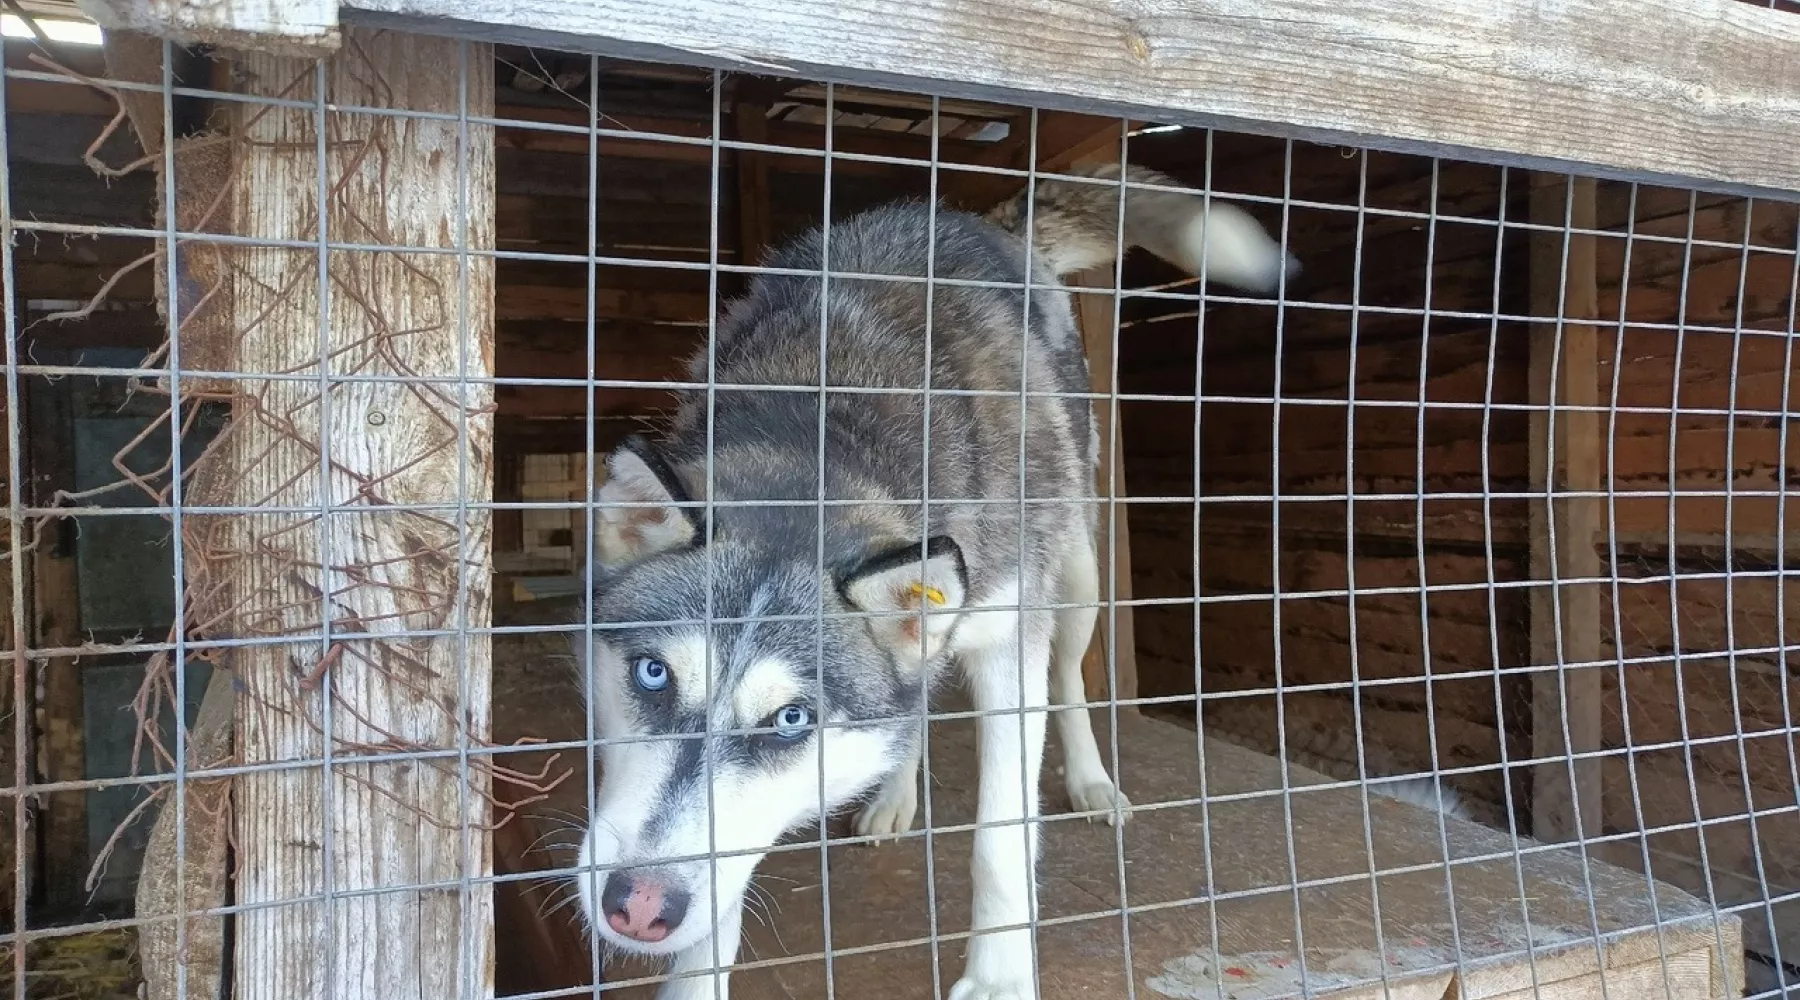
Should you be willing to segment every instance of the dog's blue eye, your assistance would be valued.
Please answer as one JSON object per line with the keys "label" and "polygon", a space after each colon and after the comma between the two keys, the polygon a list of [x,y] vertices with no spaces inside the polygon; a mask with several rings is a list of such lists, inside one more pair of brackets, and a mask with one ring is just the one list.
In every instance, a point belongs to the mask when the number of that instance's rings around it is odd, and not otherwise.
{"label": "dog's blue eye", "polygon": [[812,714],[808,708],[797,703],[781,707],[774,715],[775,735],[783,740],[794,740],[804,736],[812,719]]}
{"label": "dog's blue eye", "polygon": [[643,657],[636,660],[634,667],[634,677],[639,688],[649,692],[661,691],[668,686],[670,679],[670,671],[664,662],[648,657]]}

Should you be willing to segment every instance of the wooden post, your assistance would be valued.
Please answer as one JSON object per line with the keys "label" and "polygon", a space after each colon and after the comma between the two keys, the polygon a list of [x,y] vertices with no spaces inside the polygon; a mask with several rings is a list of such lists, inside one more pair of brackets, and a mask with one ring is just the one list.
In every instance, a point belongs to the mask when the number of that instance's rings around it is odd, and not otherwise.
{"label": "wooden post", "polygon": [[[238,745],[245,765],[286,765],[245,775],[236,788],[237,903],[234,976],[239,1000],[437,1000],[490,997],[493,989],[488,779],[452,751],[485,743],[490,733],[490,641],[456,631],[490,622],[490,517],[455,505],[491,497],[492,389],[475,383],[401,383],[398,377],[485,377],[492,371],[493,259],[455,254],[330,250],[322,288],[318,250],[246,247],[231,252],[233,363],[250,377],[233,383],[227,474],[216,487],[237,505],[316,507],[329,489],[330,513],[272,513],[232,518],[223,534],[236,589],[230,623],[237,635],[289,640],[239,649]],[[235,66],[244,93],[309,102],[301,108],[243,103],[236,112],[231,212],[234,231],[244,237],[485,251],[493,248],[493,130],[457,118],[492,115],[494,74],[490,46],[368,29],[345,29],[342,52],[322,63],[250,53]],[[449,114],[449,120],[328,111],[321,140],[314,106],[320,65],[327,103]],[[358,762],[363,756],[437,750],[436,759]],[[295,381],[254,378],[262,373],[306,376]],[[389,508],[440,504],[428,513]],[[441,634],[398,638],[401,630]]]}
{"label": "wooden post", "polygon": [[[1600,590],[1597,584],[1548,586],[1553,574],[1560,581],[1598,578],[1603,570],[1596,547],[1601,523],[1601,500],[1593,496],[1553,499],[1553,507],[1535,498],[1530,505],[1530,573],[1537,585],[1530,590],[1530,652],[1532,666],[1558,665],[1560,669],[1532,674],[1532,756],[1561,758],[1533,769],[1533,835],[1548,842],[1597,835],[1602,829],[1601,769],[1598,758],[1576,761],[1572,775],[1567,756],[1601,749],[1603,736],[1601,673],[1598,668],[1562,669],[1560,664],[1598,661],[1602,651]],[[1530,425],[1530,473],[1533,492],[1598,491],[1603,462],[1597,412],[1558,410],[1552,429],[1547,410],[1533,410]],[[1530,333],[1530,400],[1533,405],[1593,406],[1598,400],[1597,337],[1593,325],[1538,323]],[[1532,238],[1530,277],[1532,316],[1590,319],[1598,316],[1595,242],[1593,236],[1567,236],[1567,272],[1564,268],[1565,236],[1560,232],[1541,232]],[[1558,175],[1535,175],[1531,194],[1530,215],[1535,224],[1591,230],[1595,225],[1595,181]],[[1550,544],[1550,525],[1555,524],[1555,547]]]}
{"label": "wooden post", "polygon": [[[1101,450],[1096,476],[1096,494],[1101,500],[1097,549],[1100,562],[1101,597],[1110,607],[1103,609],[1082,666],[1089,700],[1135,699],[1138,692],[1133,607],[1112,603],[1132,599],[1130,539],[1126,507],[1113,505],[1116,499],[1128,496],[1120,434],[1113,420],[1113,402],[1109,399],[1095,401],[1094,412]],[[1075,294],[1077,316],[1089,364],[1091,392],[1111,393],[1114,379],[1114,299],[1108,294]],[[1086,287],[1111,288],[1114,284],[1111,273],[1082,275],[1071,282]],[[1116,641],[1113,665],[1116,690],[1109,692],[1106,651],[1109,640]]]}
{"label": "wooden post", "polygon": [[[60,518],[48,525],[43,539],[30,557],[30,641],[41,648],[73,648],[82,642],[74,544],[77,528],[72,518]],[[83,724],[84,687],[79,657],[53,657],[45,663],[42,686],[33,699],[43,728],[34,751],[44,781],[80,781],[85,777],[86,735]],[[44,842],[40,881],[43,893],[52,906],[78,904],[84,897],[82,882],[89,856],[87,796],[81,792],[43,796],[36,819]],[[24,439],[31,476],[24,485],[26,501],[47,506],[53,502],[56,485],[74,482],[72,449],[54,445],[67,439],[67,428],[72,427],[67,394],[41,391],[28,396]]]}
{"label": "wooden post", "polygon": [[[738,180],[738,264],[756,265],[774,239],[773,222],[771,217],[770,172],[769,154],[750,150],[741,150],[736,153]],[[732,120],[736,136],[741,142],[768,143],[768,115],[771,103],[759,87],[754,93],[740,93],[734,107]]]}

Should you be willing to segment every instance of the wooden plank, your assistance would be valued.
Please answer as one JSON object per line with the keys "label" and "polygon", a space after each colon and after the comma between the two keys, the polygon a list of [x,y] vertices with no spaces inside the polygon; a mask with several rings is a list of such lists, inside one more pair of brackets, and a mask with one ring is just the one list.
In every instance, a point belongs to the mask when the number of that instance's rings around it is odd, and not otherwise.
{"label": "wooden plank", "polygon": [[[683,342],[702,338],[660,338],[662,344],[652,343],[652,350],[634,351],[609,340],[596,351],[594,369],[596,379],[661,380],[685,379],[691,349],[682,350]],[[497,355],[497,376],[505,378],[579,378],[585,376],[585,364],[577,364],[587,354],[580,344],[563,351],[513,347],[502,339]],[[520,386],[527,391],[537,387]]]}
{"label": "wooden plank", "polygon": [[[597,149],[602,159],[650,159],[710,164],[712,156],[711,144],[671,142],[662,137],[709,138],[710,126],[708,122],[607,112],[601,127],[645,133],[641,138],[610,135],[599,136]],[[737,141],[761,143],[797,151],[792,155],[765,153],[776,171],[822,174],[826,165],[823,156],[806,154],[824,150],[826,131],[822,125],[767,120],[758,139],[739,133],[730,137]],[[914,160],[922,166],[930,162],[931,141],[928,134],[879,132],[841,126],[833,130],[832,145],[834,152]],[[508,126],[496,135],[499,148],[560,153],[584,157],[589,154],[589,138],[583,134]],[[938,147],[948,176],[962,162],[1004,167],[1012,164],[992,161],[993,144],[941,139]],[[501,109],[501,117],[527,122],[544,122],[587,127],[588,115],[557,108],[513,107]],[[893,165],[837,158],[832,165],[833,172],[892,175]],[[978,176],[964,172],[955,176]]]}
{"label": "wooden plank", "polygon": [[[1724,1000],[1737,994],[1729,992],[1715,992],[1714,973],[1716,964],[1712,949],[1698,949],[1670,955],[1666,959],[1608,968],[1605,972],[1575,977],[1545,986],[1533,984],[1501,994],[1481,994],[1483,1000],[1605,1000],[1610,997],[1688,997]],[[1478,995],[1463,993],[1472,1000]],[[1743,959],[1740,951],[1737,960],[1740,965]]]}
{"label": "wooden plank", "polygon": [[[71,518],[59,518],[45,526],[43,540],[32,556],[28,625],[32,645],[41,648],[72,648],[82,643],[75,543],[76,522]],[[43,731],[35,750],[41,779],[49,782],[80,781],[86,777],[86,733],[84,727],[84,686],[79,657],[59,657],[46,660],[37,705]],[[34,379],[25,381],[27,415],[25,468],[30,471],[26,501],[48,506],[57,490],[74,484],[73,414],[67,389]],[[84,898],[83,882],[88,864],[87,793],[63,793],[44,797],[38,822],[44,845],[41,875],[47,902],[54,907],[78,907]],[[36,356],[40,336],[23,344],[28,356]],[[52,363],[69,360],[52,349],[43,352]]]}
{"label": "wooden plank", "polygon": [[[1667,831],[1649,837],[1650,872],[1656,879],[1726,907],[1752,905],[1800,891],[1800,880],[1787,862],[1800,843],[1792,821],[1772,818],[1758,822],[1753,836],[1749,822],[1716,823],[1706,826],[1706,858],[1702,861],[1694,802],[1699,801],[1698,817],[1743,816],[1748,813],[1742,786],[1734,777],[1712,774],[1665,754],[1655,759],[1606,758],[1608,813],[1617,829],[1661,829]],[[1796,926],[1785,905],[1774,911],[1773,929],[1768,915],[1751,912],[1742,924],[1742,935],[1749,946],[1769,956],[1779,951],[1785,962],[1800,954],[1800,926]],[[1612,864],[1638,871],[1645,869],[1644,843],[1635,839],[1604,845],[1598,856]],[[1779,800],[1779,792],[1771,791],[1760,807]]]}
{"label": "wooden plank", "polygon": [[[1088,698],[1096,701],[1136,699],[1138,691],[1136,655],[1137,647],[1133,606],[1114,603],[1131,600],[1133,589],[1128,507],[1117,505],[1117,500],[1128,496],[1121,434],[1114,420],[1114,406],[1111,400],[1099,400],[1092,406],[1101,450],[1096,472],[1096,496],[1102,500],[1096,544],[1100,563],[1100,595],[1106,604],[1097,620],[1095,633],[1083,662]],[[1091,392],[1110,394],[1114,389],[1114,296],[1078,293],[1075,297],[1078,323],[1088,358]],[[1106,274],[1078,274],[1074,283],[1090,287],[1113,287],[1114,277],[1109,268]],[[1112,652],[1110,683],[1107,653]]]}
{"label": "wooden plank", "polygon": [[[482,384],[451,385],[431,394],[380,377],[401,374],[486,376],[492,365],[493,259],[479,254],[332,254],[327,260],[333,289],[329,323],[321,323],[315,256],[231,247],[233,354],[233,433],[209,481],[195,487],[246,505],[315,505],[326,492],[344,507],[325,520],[269,513],[230,520],[218,544],[235,557],[229,625],[235,635],[292,638],[239,652],[238,750],[245,764],[334,760],[328,773],[304,766],[245,774],[235,787],[237,867],[233,984],[239,1000],[412,1000],[493,995],[488,779],[481,769],[460,775],[452,762],[358,762],[367,752],[482,746],[490,733],[490,644],[485,636],[392,639],[397,630],[489,625],[489,517],[473,509],[452,519],[389,511],[388,505],[485,501],[491,496],[492,396]],[[324,62],[321,75],[330,105],[400,107],[440,116],[412,119],[331,111],[324,125],[335,140],[319,163],[313,110],[243,105],[229,216],[243,237],[308,240],[320,215],[334,234],[362,233],[392,244],[484,251],[493,248],[493,130],[456,119],[491,113],[493,72],[460,73],[493,62],[487,46],[365,29],[350,31],[345,53]],[[235,63],[236,78],[251,96],[279,95],[321,71],[317,62],[252,54]],[[258,380],[256,373],[316,370],[325,348],[333,371],[357,371],[378,381],[321,392],[307,381]],[[374,633],[327,649],[316,637],[328,607],[336,630]],[[326,204],[315,201],[320,169],[337,179]],[[319,454],[328,446],[332,475],[321,482]],[[328,888],[340,894],[328,906],[315,900]]]}
{"label": "wooden plank", "polygon": [[[738,264],[754,265],[759,263],[765,250],[775,240],[769,187],[770,155],[758,151],[740,150],[735,152],[738,192]],[[732,118],[736,139],[765,145],[769,140],[769,113],[771,105],[768,95],[740,94]]]}
{"label": "wooden plank", "polygon": [[[1437,817],[1405,803],[1372,797],[1366,827],[1358,788],[1318,789],[1325,777],[1299,766],[1286,769],[1294,793],[1282,800],[1283,768],[1274,759],[1213,738],[1197,749],[1193,731],[1139,715],[1120,718],[1121,775],[1133,802],[1166,804],[1134,815],[1122,832],[1065,818],[1059,791],[1047,791],[1039,897],[1044,925],[1036,935],[1043,1000],[1126,996],[1272,998],[1306,995],[1343,1000],[1494,998],[1541,984],[1544,998],[1584,997],[1584,986],[1658,959],[1660,943],[1671,955],[1712,954],[1713,912],[1693,896],[1604,863],[1588,865],[1573,851],[1531,853],[1515,861],[1512,837],[1474,823],[1448,818],[1444,832],[1456,863],[1454,893],[1448,892]],[[880,848],[845,844],[828,847],[834,987],[848,996],[925,1000],[933,996],[934,948],[881,946],[926,939],[926,839],[916,834]],[[769,856],[759,869],[783,894],[767,925],[748,920],[744,932],[747,955],[782,957],[780,962],[737,972],[729,985],[739,1000],[823,995],[821,850],[801,844]],[[933,823],[946,830],[974,818],[976,739],[970,721],[933,723],[931,737]],[[938,934],[957,935],[967,927],[968,835],[940,831],[932,840]],[[1723,1000],[1723,995],[1683,975],[1668,1000]],[[936,965],[953,975],[963,946],[951,939],[935,949]],[[658,970],[622,962],[606,970],[612,981]],[[1131,905],[1129,966],[1116,907]],[[1301,879],[1318,883],[1300,890],[1298,929],[1290,849]],[[1371,854],[1380,875],[1378,911],[1370,890]],[[655,987],[635,985],[620,992],[631,1000],[649,996]],[[1298,980],[1301,939],[1308,973],[1304,991]],[[1044,773],[1054,775],[1060,753],[1054,742]],[[1205,812],[1191,801],[1202,790],[1214,798]],[[1724,917],[1728,947],[1738,920]],[[1596,950],[1591,921],[1606,938]],[[1123,836],[1123,875],[1115,836]]]}
{"label": "wooden plank", "polygon": [[[8,916],[2,919],[6,927],[17,927],[21,889],[30,885],[34,868],[17,864],[20,845],[30,842],[29,823],[21,829],[19,807],[23,799],[18,786],[33,780],[31,771],[17,766],[18,746],[30,743],[21,730],[30,714],[20,708],[37,700],[31,696],[31,664],[24,651],[30,647],[31,623],[22,615],[15,629],[14,608],[29,609],[33,604],[28,576],[24,576],[16,589],[9,579],[0,590],[0,649],[4,649],[12,671],[11,679],[0,679],[0,708],[13,722],[12,738],[0,750],[0,787],[8,792],[0,802],[0,823],[13,834],[0,842],[0,905]],[[22,484],[9,475],[9,481],[0,490],[0,496],[11,508],[15,500],[21,504],[31,503],[33,499],[21,490]],[[0,402],[0,419],[23,419],[19,411],[27,402],[19,396],[11,394]],[[2,545],[8,559],[27,559],[26,552],[15,550],[10,530]],[[10,441],[0,445],[0,459],[8,470],[14,468]],[[8,306],[15,329],[23,325],[17,299]],[[22,454],[18,468],[23,472],[30,469]]]}
{"label": "wooden plank", "polygon": [[1029,99],[1046,107],[1126,115],[1147,111],[1175,123],[1227,127],[1415,153],[1467,156],[1511,165],[1647,179],[1684,180],[1750,193],[1800,192],[1800,150],[1789,140],[1800,128],[1800,22],[1782,12],[1727,0],[1574,0],[1554,4],[1505,0],[1474,7],[1435,0],[1234,0],[1122,10],[1106,0],[1077,0],[1050,8],[1017,0],[927,0],[897,19],[891,4],[875,0],[710,0],[671,5],[645,0],[352,0],[344,6],[375,23],[421,25],[494,41],[547,45],[606,55],[764,71],[981,99]]}
{"label": "wooden plank", "polygon": [[[586,390],[578,387],[500,385],[495,387],[495,400],[498,414],[507,417],[546,419],[583,419],[588,413]],[[652,416],[673,410],[676,400],[673,390],[641,388],[601,388],[594,390],[593,412],[597,420]]]}
{"label": "wooden plank", "polygon": [[[1035,140],[1036,170],[1042,173],[1064,172],[1085,161],[1116,162],[1121,145],[1123,123],[1117,118],[1056,111],[1040,111],[1037,116],[1037,132]],[[1023,177],[976,173],[949,170],[940,175],[940,191],[949,203],[969,210],[983,211],[1025,187]],[[1033,145],[1030,115],[1021,115],[1013,124],[1013,131],[1007,141],[968,160],[977,165],[1023,171],[1033,168]],[[1105,287],[1112,287],[1109,274]]]}
{"label": "wooden plank", "polygon": [[82,12],[106,29],[138,32],[168,38],[179,43],[278,53],[296,57],[327,56],[339,47],[338,4],[333,0],[75,0]]}
{"label": "wooden plank", "polygon": [[[189,997],[217,997],[227,966],[225,919],[221,916],[189,917],[190,912],[215,912],[228,904],[231,809],[229,778],[189,779],[181,788],[183,807],[174,808],[175,792],[166,796],[151,828],[136,889],[134,916],[148,922],[139,928],[139,953],[145,977],[140,1000],[185,1000]],[[214,669],[189,736],[190,744],[185,763],[188,770],[202,772],[230,764],[235,696],[233,675],[227,667]]]}
{"label": "wooden plank", "polygon": [[[640,291],[600,288],[593,293],[593,311],[596,318],[695,323],[704,326],[707,316],[707,299],[703,293]],[[498,321],[582,319],[588,315],[589,292],[581,286],[503,285],[496,290],[495,314]]]}
{"label": "wooden plank", "polygon": [[[1602,674],[1598,668],[1534,673],[1532,685],[1532,745],[1535,758],[1563,758],[1536,766],[1533,773],[1533,834],[1550,842],[1602,832],[1601,771],[1597,760],[1570,761],[1570,755],[1600,750],[1603,738]],[[1596,547],[1604,512],[1601,500],[1593,497],[1530,502],[1531,579],[1541,582],[1530,593],[1530,657],[1536,665],[1599,661],[1602,654],[1599,585],[1549,585],[1552,580],[1600,578],[1603,566]],[[1597,491],[1604,466],[1597,413],[1585,411],[1532,412],[1530,473],[1533,491]],[[1531,328],[1530,397],[1534,405],[1594,406],[1598,397],[1596,333],[1592,326],[1540,323]],[[1530,275],[1532,316],[1590,318],[1598,316],[1594,238],[1549,233],[1533,237]],[[1591,230],[1595,213],[1594,181],[1539,174],[1533,181],[1530,212],[1535,223]]]}

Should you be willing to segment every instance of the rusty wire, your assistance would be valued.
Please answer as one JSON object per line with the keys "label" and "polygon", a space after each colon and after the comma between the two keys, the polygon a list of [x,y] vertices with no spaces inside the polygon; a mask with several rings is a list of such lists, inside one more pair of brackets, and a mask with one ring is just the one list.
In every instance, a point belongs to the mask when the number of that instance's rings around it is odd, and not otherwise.
{"label": "rusty wire", "polygon": [[[403,619],[427,630],[445,629],[456,611],[454,593],[432,593],[383,579],[384,561],[326,567],[284,551],[276,540],[319,523],[316,514],[294,516],[289,523],[241,548],[226,518],[189,518],[183,525],[182,600],[188,614],[185,635],[168,634],[165,645],[247,635],[277,637],[288,631],[282,621],[296,604],[267,606],[258,593],[235,594],[233,571],[250,560],[276,564],[290,580],[318,579],[329,569],[350,582],[330,595],[314,592],[304,606],[315,607],[317,598],[375,586],[397,591],[398,612],[365,618],[353,614],[344,623],[362,632],[385,620]],[[196,457],[182,462],[181,480],[203,497],[220,491],[225,477],[241,484],[247,466],[265,462],[283,447],[298,447],[314,459],[313,466],[273,485],[246,506],[268,504],[317,470],[317,429],[301,425],[296,414],[325,404],[319,393],[307,396],[285,412],[272,410],[243,385],[184,378],[164,417],[154,419],[111,457],[117,480],[91,490],[57,490],[50,506],[63,507],[121,489],[134,489],[158,506],[170,505],[175,453],[148,472],[134,470],[132,457],[177,419],[184,438],[194,429],[205,404],[229,404],[230,420]],[[323,681],[328,674],[350,668],[381,673],[404,689],[420,693],[407,676],[426,668],[398,644],[382,644],[378,657],[341,638],[285,691],[257,690],[235,675],[238,710],[296,715],[322,741],[321,698],[330,689],[333,709],[376,735],[372,740],[333,736],[333,756],[350,763],[362,754],[429,753],[447,748],[405,738],[375,723]],[[375,332],[334,349],[323,360],[344,374],[382,365],[405,379],[420,375],[396,346],[404,338],[443,329],[454,321],[441,281],[401,257],[401,267],[428,287],[433,308],[421,323],[399,327],[388,320],[352,265],[330,267],[333,293],[362,311]],[[503,766],[490,753],[471,756],[471,767],[488,780],[471,782],[493,819],[472,827],[490,832],[512,821],[522,809],[542,801],[574,772],[553,753],[534,771]],[[389,481],[456,446],[456,420],[492,409],[463,407],[444,386],[409,380],[405,390],[430,412],[443,432],[408,460],[377,476],[363,475],[333,460],[328,469],[354,483],[349,505],[376,509],[394,506],[382,492]],[[151,656],[132,704],[136,726],[130,774],[169,774],[178,757],[161,733],[157,721],[175,701],[174,658],[166,647]],[[178,240],[173,251],[226,258],[216,276],[190,305],[164,287],[159,290],[161,312],[179,311],[185,339],[218,331],[220,303],[229,300],[232,247]],[[98,152],[128,118],[123,92],[34,53],[32,61],[115,100],[118,110],[87,147],[83,161],[101,177],[119,178],[144,169],[161,170],[165,157],[157,150],[117,167],[102,161]],[[344,187],[380,148],[394,126],[378,122],[374,141],[333,140],[335,148],[357,145],[329,194],[334,202],[321,208],[367,237],[380,242],[380,227],[349,209]],[[118,267],[83,306],[41,317],[37,325],[79,321],[98,311],[126,275],[163,260],[168,248],[160,247]],[[173,784],[156,784],[122,819],[96,856],[86,882],[91,892],[129,827],[164,800]],[[237,133],[206,134],[178,143],[177,156],[223,145],[235,153],[246,142],[241,133],[275,106],[257,108]],[[202,232],[221,223],[236,178],[213,193],[185,232]],[[278,289],[258,315],[226,336],[242,342],[289,297],[310,291],[301,280]],[[232,465],[229,444],[247,426],[275,432],[272,444]],[[333,775],[376,792],[438,827],[455,827],[345,768]],[[405,557],[457,565],[453,530],[450,545],[428,546]],[[170,396],[168,382],[134,377],[130,390]],[[420,698],[449,717],[447,731],[467,735],[456,708]],[[395,514],[442,528],[454,526],[442,517],[403,509]],[[142,366],[147,369],[164,362],[171,346],[166,342],[150,351]],[[30,550],[52,518],[67,516],[57,512],[34,518]],[[529,793],[515,798],[495,795],[495,782]],[[194,657],[230,668],[216,648]],[[291,82],[283,94],[292,94],[311,81],[310,71]],[[222,766],[243,765],[241,748],[234,748]],[[426,765],[450,771],[450,764],[427,756]],[[501,745],[475,739],[479,749],[499,749]],[[310,362],[279,373],[292,374],[313,367]]]}

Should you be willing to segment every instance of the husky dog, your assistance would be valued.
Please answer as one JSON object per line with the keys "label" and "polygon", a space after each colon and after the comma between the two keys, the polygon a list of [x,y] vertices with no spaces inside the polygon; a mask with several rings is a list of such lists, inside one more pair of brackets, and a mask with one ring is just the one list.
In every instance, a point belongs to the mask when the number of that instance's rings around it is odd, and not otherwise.
{"label": "husky dog", "polygon": [[[985,218],[941,208],[920,204],[890,204],[808,234],[772,256],[767,265],[814,275],[762,275],[720,322],[712,353],[693,360],[692,378],[711,387],[687,393],[664,440],[631,439],[611,454],[596,520],[591,691],[603,773],[580,855],[583,912],[612,949],[675,959],[663,997],[711,1000],[736,956],[745,888],[761,858],[783,835],[860,799],[857,833],[891,838],[914,823],[925,696],[954,660],[980,716],[979,804],[973,863],[973,939],[950,1000],[1035,998],[1032,953],[1039,778],[1047,705],[1085,702],[1080,664],[1098,613],[1094,484],[1098,452],[1086,362],[1066,291],[1026,287],[1116,259],[1122,178],[1117,167],[1090,172],[1101,183],[1050,179]],[[1247,213],[1185,194],[1137,189],[1124,196],[1123,239],[1191,270],[1245,287],[1269,291],[1294,263]],[[1105,771],[1086,710],[1059,712],[1069,798],[1078,809],[1121,816],[1127,803]],[[1129,181],[1169,185],[1167,177],[1134,168]],[[1029,216],[1038,237],[1029,251],[1021,233]]]}

